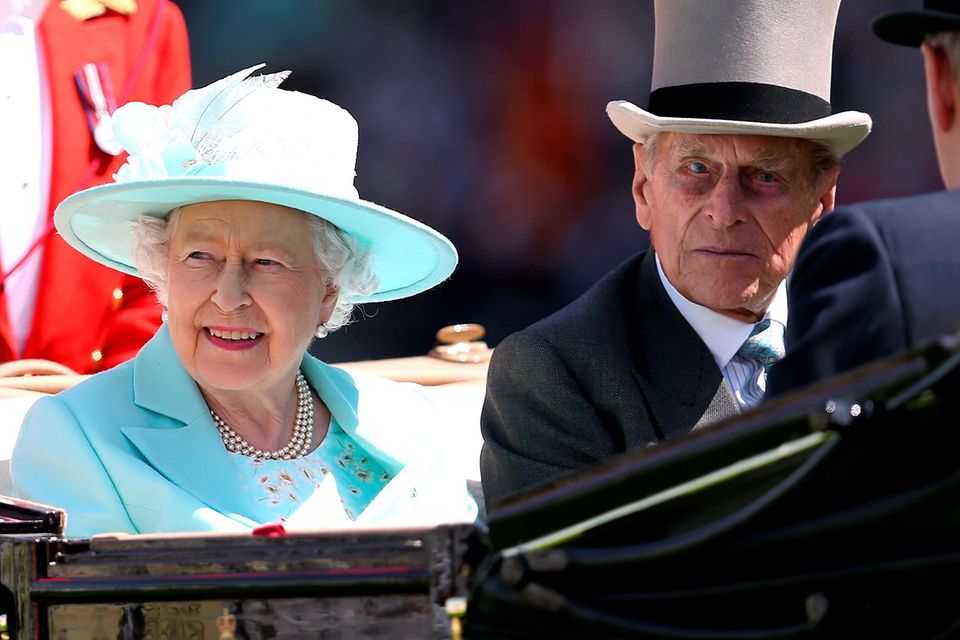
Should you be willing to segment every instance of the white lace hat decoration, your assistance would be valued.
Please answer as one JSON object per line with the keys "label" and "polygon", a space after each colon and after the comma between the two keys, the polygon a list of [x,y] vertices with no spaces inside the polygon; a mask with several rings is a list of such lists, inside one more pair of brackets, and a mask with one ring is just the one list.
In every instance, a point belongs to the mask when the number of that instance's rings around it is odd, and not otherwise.
{"label": "white lace hat decoration", "polygon": [[379,280],[379,290],[350,302],[373,302],[407,297],[428,289],[448,278],[457,264],[457,252],[450,241],[432,228],[392,210],[360,199],[354,183],[358,136],[357,122],[345,109],[314,96],[277,88],[290,72],[248,77],[263,64],[238,72],[200,89],[188,91],[167,107],[132,102],[116,110],[113,117],[115,135],[129,156],[110,184],[90,188],[68,197],[55,210],[55,226],[68,244],[98,262],[128,274],[138,275],[131,254],[131,223],[144,215],[162,217],[182,205],[221,200],[251,200],[287,206],[324,218],[342,230],[371,254],[373,271]]}
{"label": "white lace hat decoration", "polygon": [[830,99],[833,41],[840,0],[655,0],[655,37],[652,84],[647,110],[623,100],[609,102],[606,112],[617,128],[630,139],[642,143],[659,131],[699,134],[764,135],[807,139],[823,143],[840,157],[860,143],[869,133],[872,123],[870,116],[853,110],[832,114]]}

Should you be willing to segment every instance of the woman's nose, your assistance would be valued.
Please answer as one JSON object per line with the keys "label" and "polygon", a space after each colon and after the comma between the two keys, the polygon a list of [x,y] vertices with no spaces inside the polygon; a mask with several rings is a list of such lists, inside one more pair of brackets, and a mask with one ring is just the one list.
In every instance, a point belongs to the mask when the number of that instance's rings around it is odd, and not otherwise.
{"label": "woman's nose", "polygon": [[242,264],[227,262],[223,267],[217,279],[216,287],[210,300],[222,311],[231,312],[244,307],[250,304],[250,298],[246,289],[246,271]]}

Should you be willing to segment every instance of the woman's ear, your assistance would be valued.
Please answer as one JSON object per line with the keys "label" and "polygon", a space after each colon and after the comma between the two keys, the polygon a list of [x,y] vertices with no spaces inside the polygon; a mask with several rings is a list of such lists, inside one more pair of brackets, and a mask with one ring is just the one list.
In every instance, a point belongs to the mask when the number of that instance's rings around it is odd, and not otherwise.
{"label": "woman's ear", "polygon": [[331,299],[334,304],[339,296],[340,291],[339,286],[334,283],[333,280],[329,280],[326,284],[326,290],[324,298],[325,303]]}
{"label": "woman's ear", "polygon": [[335,308],[339,298],[340,289],[332,279],[328,279],[326,283],[323,297],[321,301],[320,312],[318,319],[318,325],[323,325],[329,320]]}
{"label": "woman's ear", "polygon": [[632,192],[635,203],[635,212],[636,218],[641,227],[646,230],[650,230],[650,218],[651,216],[650,207],[644,190],[648,183],[648,179],[646,165],[646,151],[641,143],[636,143],[633,147],[633,152],[635,164],[635,172],[632,184]]}

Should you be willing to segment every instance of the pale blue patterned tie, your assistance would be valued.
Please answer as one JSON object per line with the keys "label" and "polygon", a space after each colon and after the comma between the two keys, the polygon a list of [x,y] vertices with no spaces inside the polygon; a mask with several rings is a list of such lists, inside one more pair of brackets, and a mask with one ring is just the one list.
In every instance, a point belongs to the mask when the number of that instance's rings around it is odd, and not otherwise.
{"label": "pale blue patterned tie", "polygon": [[766,368],[784,356],[784,325],[775,320],[766,319],[754,325],[750,335],[737,352],[737,356],[758,361]]}

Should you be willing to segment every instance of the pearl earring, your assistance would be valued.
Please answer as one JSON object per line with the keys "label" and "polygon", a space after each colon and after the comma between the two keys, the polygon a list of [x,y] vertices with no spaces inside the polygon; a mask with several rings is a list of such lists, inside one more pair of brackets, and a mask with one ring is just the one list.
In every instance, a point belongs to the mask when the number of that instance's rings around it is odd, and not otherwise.
{"label": "pearl earring", "polygon": [[161,321],[165,324],[168,320],[168,312],[165,308],[161,313]]}
{"label": "pearl earring", "polygon": [[319,324],[315,332],[316,337],[321,339],[327,337],[329,331],[325,324]]}

